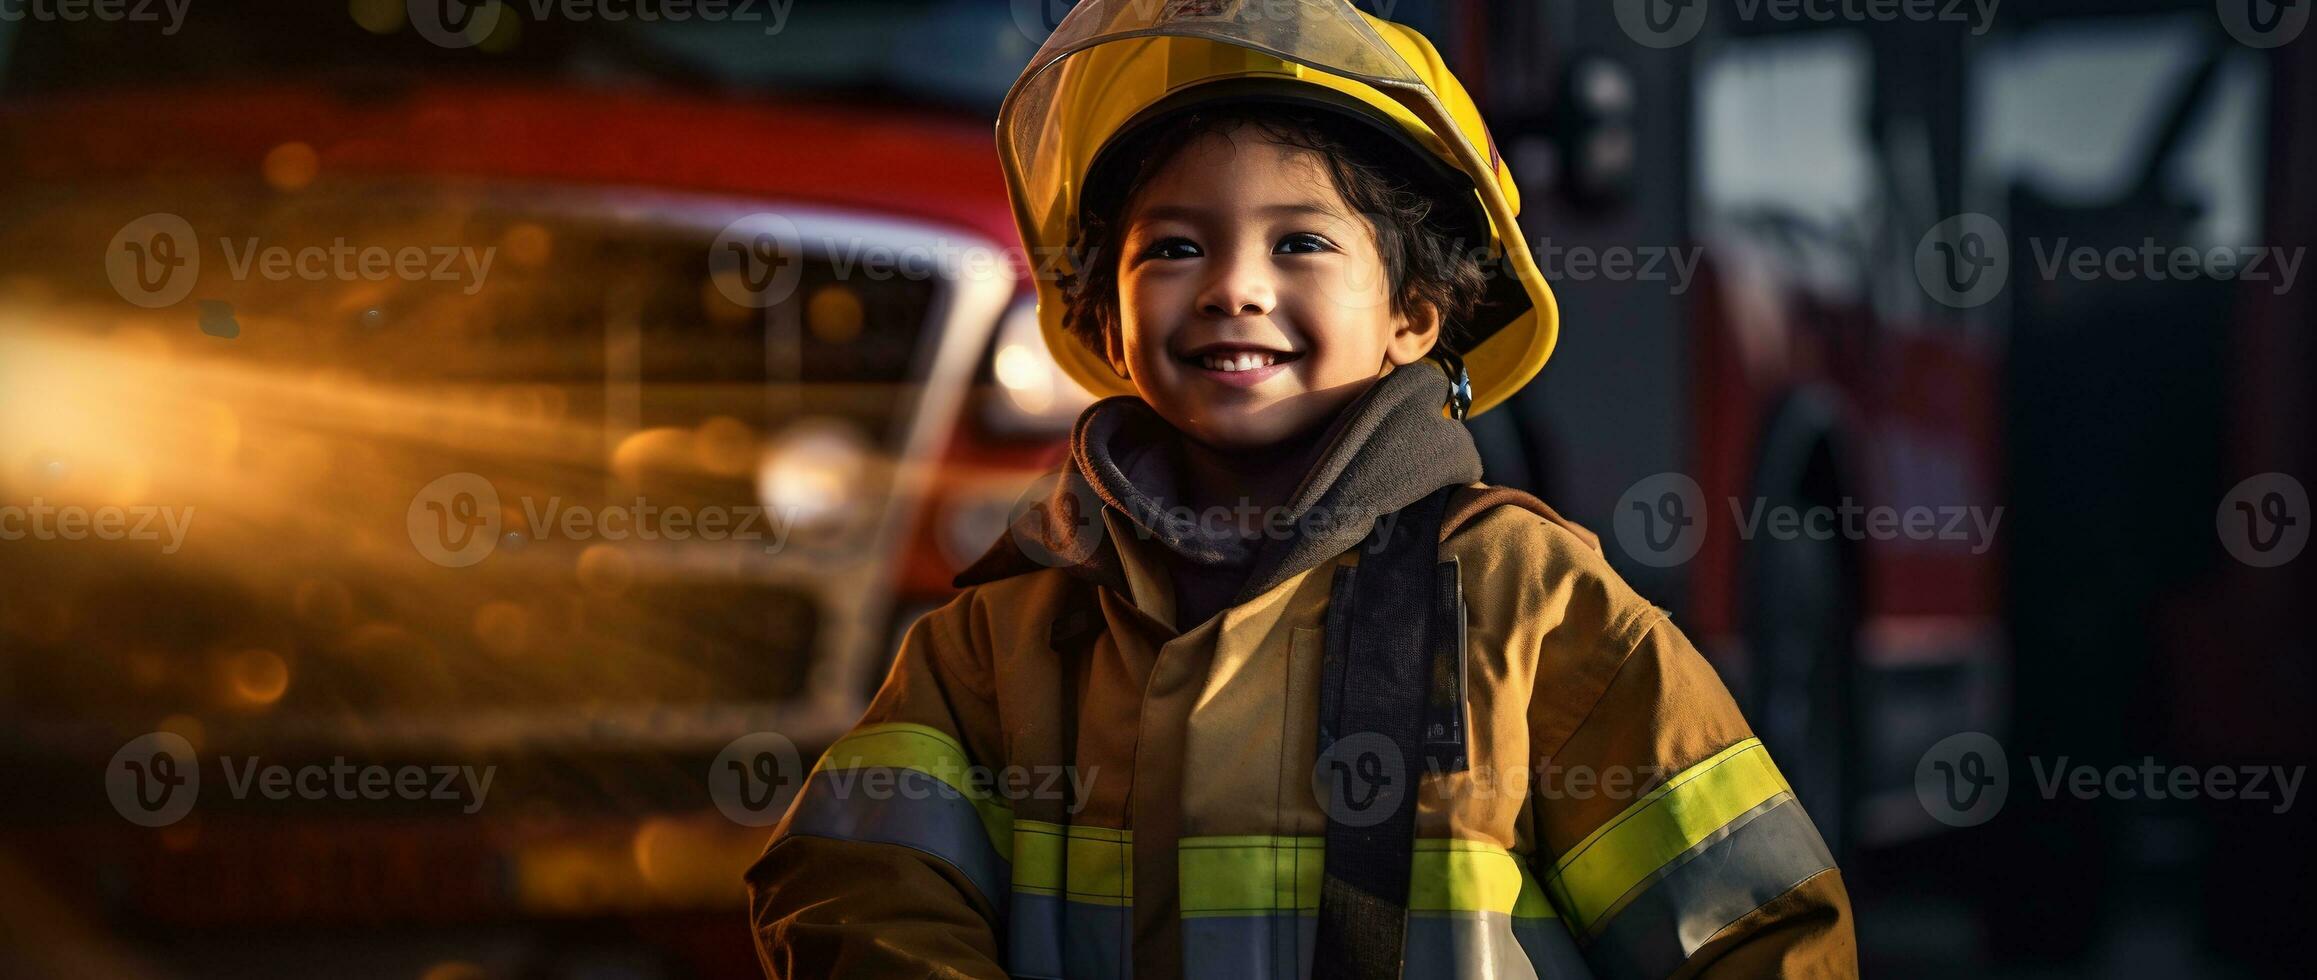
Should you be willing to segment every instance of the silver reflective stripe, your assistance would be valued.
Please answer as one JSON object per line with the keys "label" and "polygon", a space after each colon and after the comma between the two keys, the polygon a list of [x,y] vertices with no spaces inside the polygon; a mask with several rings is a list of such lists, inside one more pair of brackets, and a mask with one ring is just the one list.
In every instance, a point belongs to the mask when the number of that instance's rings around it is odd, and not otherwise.
{"label": "silver reflective stripe", "polygon": [[[1409,915],[1403,976],[1409,980],[1588,980],[1591,976],[1565,927],[1555,918],[1517,918],[1498,912],[1420,912]],[[1276,912],[1272,915],[1186,918],[1183,922],[1186,976],[1247,978],[1261,980],[1308,976],[1316,937],[1316,916]]]}
{"label": "silver reflective stripe", "polygon": [[1006,954],[1009,975],[1027,978],[1068,978],[1072,980],[1121,980],[1131,975],[1131,907],[1072,902],[1056,897],[1017,892],[1011,897]]}
{"label": "silver reflective stripe", "polygon": [[875,768],[814,772],[798,795],[788,820],[790,834],[896,845],[912,848],[947,863],[969,880],[993,912],[1003,908],[1009,891],[1010,864],[992,845],[979,810],[960,793],[932,775],[908,769],[887,769],[893,778],[891,793],[866,794],[857,779]]}
{"label": "silver reflective stripe", "polygon": [[1405,962],[1402,976],[1408,980],[1536,980],[1538,974],[1512,932],[1510,916],[1498,912],[1426,912],[1410,914],[1405,941]]}
{"label": "silver reflective stripe", "polygon": [[1589,980],[1594,975],[1580,953],[1574,938],[1559,918],[1532,919],[1520,918],[1512,920],[1512,931],[1540,980]]}
{"label": "silver reflective stripe", "polygon": [[1780,795],[1681,855],[1628,896],[1587,950],[1587,958],[1603,977],[1663,977],[1673,972],[1724,927],[1834,865],[1831,856],[1807,814],[1791,795]]}
{"label": "silver reflective stripe", "polygon": [[1558,918],[1518,918],[1495,912],[1428,912],[1411,914],[1406,940],[1406,960],[1402,975],[1409,980],[1456,978],[1463,980],[1590,980],[1591,974],[1578,951],[1573,938]]}

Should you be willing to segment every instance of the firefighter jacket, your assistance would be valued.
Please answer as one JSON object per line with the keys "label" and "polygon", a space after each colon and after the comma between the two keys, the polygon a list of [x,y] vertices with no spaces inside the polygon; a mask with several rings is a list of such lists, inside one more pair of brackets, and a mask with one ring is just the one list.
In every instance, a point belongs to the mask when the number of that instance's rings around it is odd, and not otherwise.
{"label": "firefighter jacket", "polygon": [[1291,506],[1301,518],[1334,507],[1339,528],[1304,520],[1295,540],[1212,557],[1250,569],[1237,601],[1198,623],[1178,622],[1166,551],[1182,542],[1130,480],[1155,458],[1117,450],[1153,436],[1147,407],[1130,398],[1105,399],[1083,416],[1054,492],[959,580],[965,591],[913,624],[866,716],[819,760],[748,877],[756,944],[773,976],[1299,978],[1310,969],[1328,820],[1317,717],[1333,574],[1359,561],[1362,526],[1442,486],[1458,485],[1440,529],[1439,558],[1457,563],[1463,590],[1468,768],[1421,776],[1404,948],[1406,977],[1855,976],[1855,943],[1846,888],[1816,830],[1715,673],[1666,615],[1614,575],[1592,538],[1525,493],[1483,485],[1463,426],[1438,416],[1447,381],[1436,372],[1398,369],[1346,410]]}

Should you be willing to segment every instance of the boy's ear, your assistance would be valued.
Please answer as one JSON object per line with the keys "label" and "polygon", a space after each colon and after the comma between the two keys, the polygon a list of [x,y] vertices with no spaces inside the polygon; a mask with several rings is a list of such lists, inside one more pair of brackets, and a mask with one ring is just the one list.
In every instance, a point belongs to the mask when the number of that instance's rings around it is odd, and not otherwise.
{"label": "boy's ear", "polygon": [[1122,378],[1131,380],[1131,371],[1123,341],[1122,332],[1115,323],[1104,328],[1103,333],[1106,359],[1114,371]]}
{"label": "boy's ear", "polygon": [[1434,348],[1441,336],[1442,319],[1439,309],[1430,302],[1418,300],[1405,312],[1395,314],[1393,318],[1394,333],[1387,346],[1387,358],[1395,367],[1406,366],[1424,358]]}

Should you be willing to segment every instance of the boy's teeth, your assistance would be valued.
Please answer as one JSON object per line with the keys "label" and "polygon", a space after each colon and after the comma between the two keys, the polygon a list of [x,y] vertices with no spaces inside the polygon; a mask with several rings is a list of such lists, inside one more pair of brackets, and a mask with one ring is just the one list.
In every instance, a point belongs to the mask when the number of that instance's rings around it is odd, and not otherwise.
{"label": "boy's teeth", "polygon": [[1203,358],[1204,366],[1211,370],[1230,372],[1243,371],[1268,366],[1276,362],[1272,354],[1248,352],[1235,355],[1208,355]]}

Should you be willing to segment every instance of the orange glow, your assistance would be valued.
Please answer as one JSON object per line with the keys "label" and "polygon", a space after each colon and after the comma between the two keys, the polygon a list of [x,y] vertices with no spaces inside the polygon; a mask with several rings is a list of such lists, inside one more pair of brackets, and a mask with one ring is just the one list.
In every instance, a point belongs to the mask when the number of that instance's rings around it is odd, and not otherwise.
{"label": "orange glow", "polygon": [[478,639],[493,653],[504,655],[514,655],[524,653],[530,644],[531,616],[524,608],[512,602],[495,600],[479,606],[474,615],[474,631]]}
{"label": "orange glow", "polygon": [[758,444],[754,430],[744,422],[728,416],[717,416],[702,422],[694,434],[694,457],[703,471],[721,476],[741,476],[750,472],[757,462]]}
{"label": "orange glow", "polygon": [[196,753],[205,751],[206,726],[199,718],[185,714],[172,714],[161,719],[154,727],[158,731],[173,733],[183,737],[193,748]]}
{"label": "orange glow", "polygon": [[817,338],[829,344],[840,344],[852,341],[859,335],[864,324],[865,312],[859,297],[851,287],[840,284],[830,284],[817,289],[808,301],[806,311],[807,324]]}
{"label": "orange glow", "polygon": [[605,544],[595,544],[587,547],[582,553],[577,564],[577,574],[581,587],[590,594],[600,597],[613,597],[623,592],[633,583],[634,571],[631,559],[617,547]]}
{"label": "orange glow", "polygon": [[520,268],[537,269],[545,266],[552,253],[553,233],[543,226],[532,222],[512,224],[503,235],[500,244],[501,251],[509,262]]}
{"label": "orange glow", "polygon": [[485,969],[474,963],[462,961],[447,961],[430,965],[421,975],[420,980],[486,980],[490,975]]}
{"label": "orange glow", "polygon": [[261,170],[268,185],[282,191],[301,190],[310,185],[317,175],[319,167],[318,155],[311,145],[301,142],[290,142],[276,146],[266,154]]}
{"label": "orange glow", "polygon": [[269,705],[279,700],[287,691],[290,683],[290,670],[280,656],[268,650],[252,649],[233,654],[226,658],[222,669],[231,693],[245,705],[254,706]]}
{"label": "orange glow", "polygon": [[405,23],[405,3],[401,0],[349,0],[349,12],[353,20],[365,30],[374,34],[387,35],[398,31]]}

